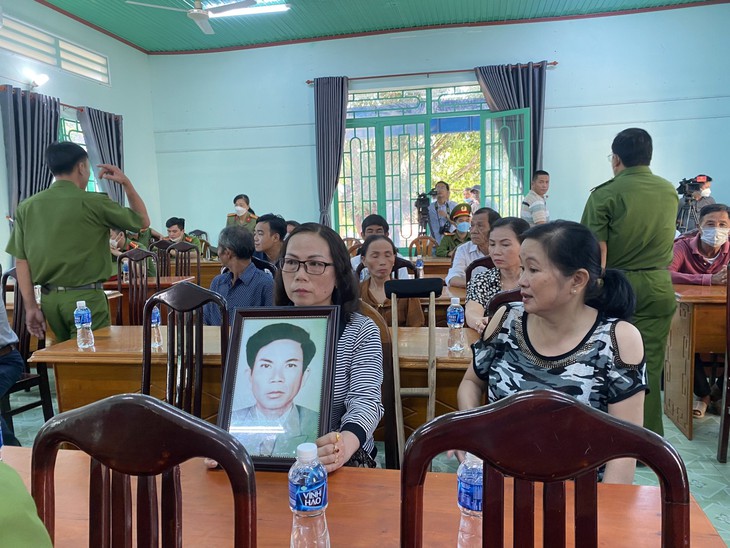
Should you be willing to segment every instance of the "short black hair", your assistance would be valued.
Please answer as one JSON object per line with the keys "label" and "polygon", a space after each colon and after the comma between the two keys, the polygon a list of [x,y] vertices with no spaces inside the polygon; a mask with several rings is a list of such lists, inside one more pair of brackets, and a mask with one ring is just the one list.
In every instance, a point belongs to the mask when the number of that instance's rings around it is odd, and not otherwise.
{"label": "short black hair", "polygon": [[538,170],[536,171],[535,171],[531,180],[532,182],[536,181],[539,176],[544,175],[549,177],[549,173],[547,171],[543,170]]}
{"label": "short black hair", "polygon": [[55,176],[70,174],[78,163],[88,159],[88,153],[82,147],[75,143],[67,141],[51,143],[45,150],[45,160],[52,174]]}
{"label": "short black hair", "polygon": [[501,218],[500,214],[492,208],[487,207],[483,207],[475,211],[472,215],[472,220],[476,215],[488,214],[488,219],[490,230],[494,223]]}
{"label": "short black hair", "polygon": [[250,205],[250,201],[248,196],[245,194],[239,194],[234,197],[233,202],[234,206],[239,199],[243,199],[246,203],[246,204]]}
{"label": "short black hair", "polygon": [[256,357],[261,349],[271,343],[280,340],[291,340],[300,344],[302,348],[303,356],[303,372],[307,369],[316,352],[316,348],[308,332],[299,326],[287,323],[276,323],[265,326],[249,338],[246,344],[246,355],[248,364],[251,370],[254,368]]}
{"label": "short black hair", "polygon": [[376,214],[371,214],[364,218],[361,224],[362,232],[364,234],[367,228],[371,226],[378,226],[383,227],[385,233],[389,235],[389,225],[385,218],[380,215]]}
{"label": "short black hair", "polygon": [[448,191],[450,191],[450,187],[448,183],[442,180],[441,180],[434,184],[434,188],[439,184],[444,184],[446,187]]}
{"label": "short black hair", "polygon": [[280,215],[276,215],[272,213],[268,213],[261,216],[257,218],[256,224],[264,223],[268,223],[271,232],[279,235],[280,239],[282,242],[287,233],[286,225],[286,221]]}
{"label": "short black hair", "polygon": [[730,218],[730,207],[724,204],[716,203],[714,204],[707,205],[701,208],[700,213],[700,221],[707,215],[718,212],[726,212]]}
{"label": "short black hair", "polygon": [[652,158],[653,150],[652,138],[644,129],[638,128],[630,128],[622,131],[614,138],[611,147],[612,153],[618,156],[625,167],[645,166],[649,166]]}
{"label": "short black hair", "polygon": [[241,226],[231,226],[223,229],[219,235],[218,242],[218,246],[229,250],[238,258],[246,260],[251,258],[255,250],[253,235],[245,228]]}
{"label": "short black hair", "polygon": [[171,217],[166,222],[166,228],[170,228],[173,226],[177,226],[182,230],[184,231],[185,227],[185,218]]}
{"label": "short black hair", "polygon": [[529,230],[530,226],[528,222],[523,219],[516,217],[503,217],[498,219],[493,223],[490,222],[490,228],[492,231],[497,228],[503,227],[507,227],[512,230],[515,235],[519,239],[523,233]]}
{"label": "short black hair", "polygon": [[294,220],[287,220],[286,223],[287,227],[288,226],[298,227],[300,224],[298,221]]}

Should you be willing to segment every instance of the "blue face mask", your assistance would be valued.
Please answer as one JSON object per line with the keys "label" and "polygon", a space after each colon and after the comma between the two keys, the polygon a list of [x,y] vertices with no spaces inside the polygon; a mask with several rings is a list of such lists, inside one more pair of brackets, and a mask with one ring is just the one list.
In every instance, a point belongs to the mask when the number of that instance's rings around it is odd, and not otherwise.
{"label": "blue face mask", "polygon": [[465,233],[469,231],[471,226],[469,222],[463,221],[464,222],[459,222],[456,226],[457,230],[460,232]]}

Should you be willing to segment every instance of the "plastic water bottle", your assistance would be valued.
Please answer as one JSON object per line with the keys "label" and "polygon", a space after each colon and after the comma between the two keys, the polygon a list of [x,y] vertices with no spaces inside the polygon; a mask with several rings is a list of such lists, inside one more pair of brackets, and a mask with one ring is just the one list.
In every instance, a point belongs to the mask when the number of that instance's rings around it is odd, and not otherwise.
{"label": "plastic water bottle", "polygon": [[90,309],[87,307],[85,301],[77,301],[77,306],[74,312],[74,321],[77,332],[77,345],[79,349],[89,348],[94,346],[94,336],[91,329],[92,321],[92,317]]}
{"label": "plastic water bottle", "polygon": [[125,283],[129,283],[129,264],[127,259],[123,259],[122,266],[122,282]]}
{"label": "plastic water bottle", "polygon": [[160,312],[158,307],[154,306],[151,313],[151,348],[160,348],[162,345],[162,336],[160,328]]}
{"label": "plastic water bottle", "polygon": [[463,333],[464,317],[464,310],[459,301],[459,297],[453,297],[451,300],[451,304],[447,310],[447,324],[449,328],[448,349],[453,352],[460,352],[464,350],[464,337]]}
{"label": "plastic water bottle", "polygon": [[417,278],[423,278],[424,276],[424,263],[423,259],[421,255],[417,255],[416,261],[415,265],[417,273]]}
{"label": "plastic water bottle", "polygon": [[457,472],[458,492],[458,503],[461,513],[461,517],[457,544],[458,548],[482,547],[482,507],[483,485],[483,461],[470,453],[466,453],[465,459],[460,465]]}
{"label": "plastic water bottle", "polygon": [[330,543],[325,513],[328,502],[327,475],[326,470],[317,457],[317,446],[313,443],[302,443],[297,448],[297,459],[289,472],[289,504],[293,514],[293,519],[290,548],[330,548]]}

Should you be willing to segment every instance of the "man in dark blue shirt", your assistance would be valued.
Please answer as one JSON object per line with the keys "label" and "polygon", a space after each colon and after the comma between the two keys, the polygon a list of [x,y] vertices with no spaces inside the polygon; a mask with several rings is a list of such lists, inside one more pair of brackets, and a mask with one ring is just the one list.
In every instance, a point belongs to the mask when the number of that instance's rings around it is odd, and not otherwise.
{"label": "man in dark blue shirt", "polygon": [[[238,226],[227,227],[220,233],[218,241],[218,258],[226,270],[212,280],[210,289],[219,294],[226,300],[229,313],[238,308],[264,306],[271,306],[273,302],[273,279],[270,273],[258,269],[251,261],[254,250],[253,236],[245,228]],[[212,303],[208,303],[204,309],[204,324],[209,325],[221,325],[222,319],[219,309]]]}

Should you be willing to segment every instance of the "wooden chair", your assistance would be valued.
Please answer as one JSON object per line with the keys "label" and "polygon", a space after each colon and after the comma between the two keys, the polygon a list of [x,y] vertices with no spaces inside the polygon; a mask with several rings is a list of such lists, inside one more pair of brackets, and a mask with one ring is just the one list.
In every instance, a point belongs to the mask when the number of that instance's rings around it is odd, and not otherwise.
{"label": "wooden chair", "polygon": [[[662,547],[689,546],[689,486],[685,467],[678,452],[663,438],[648,430],[619,420],[559,392],[540,390],[522,392],[487,406],[443,415],[419,428],[408,440],[401,469],[401,546],[422,547],[423,489],[428,465],[437,454],[454,449],[466,451],[484,459],[483,546],[504,546],[504,476],[514,477],[513,514],[514,546],[534,546],[538,542],[534,534],[535,513],[534,502],[535,482],[543,482],[543,541],[545,547],[566,546],[566,481],[575,485],[575,547],[598,546],[597,468],[609,460],[621,457],[636,458],[648,465],[657,475],[661,486],[662,506]],[[603,539],[609,546],[612,539]]]}
{"label": "wooden chair", "polygon": [[350,256],[350,257],[354,257],[358,254],[361,247],[362,247],[362,243],[357,243],[348,247],[348,252]]}
{"label": "wooden chair", "polygon": [[[392,275],[395,279],[399,279],[399,272],[402,268],[406,268],[408,271],[413,273],[414,278],[418,278],[418,274],[417,270],[412,262],[406,259],[396,256],[394,266],[392,270]],[[359,263],[355,271],[357,279],[360,280],[361,273],[365,266],[363,262]]]}
{"label": "wooden chair", "polygon": [[[158,257],[156,253],[137,248],[120,254],[117,259],[117,289],[121,294],[123,287],[122,267],[124,258],[129,261],[128,278],[128,325],[142,325],[144,304],[150,293],[156,293],[160,288],[160,280],[158,264]],[[151,289],[149,282],[148,270],[148,261],[152,261],[156,267],[155,284]],[[123,325],[123,306],[119,306],[117,312],[116,325]]]}
{"label": "wooden chair", "polygon": [[496,294],[490,301],[486,312],[487,316],[492,317],[499,307],[507,303],[514,302],[522,302],[521,290],[518,288],[513,290],[503,291]]}
{"label": "wooden chair", "polygon": [[195,236],[206,241],[210,239],[207,232],[202,230],[197,229],[195,230],[191,230],[189,234],[192,236]]}
{"label": "wooden chair", "polygon": [[[395,396],[395,406],[399,461],[402,462],[405,439],[402,397],[427,397],[427,421],[433,420],[435,413],[436,387],[436,373],[435,298],[441,295],[443,287],[443,280],[439,278],[423,278],[416,280],[390,280],[385,283],[385,288],[386,297],[391,299],[391,325],[393,388]],[[399,298],[429,298],[428,327],[428,353],[427,386],[401,388],[398,343],[398,305],[397,300]]]}
{"label": "wooden chair", "polygon": [[433,237],[422,235],[415,238],[409,245],[409,257],[412,258],[415,256],[420,255],[423,257],[431,257],[435,248],[438,246],[438,243]]}
{"label": "wooden chair", "polygon": [[[54,468],[60,443],[72,444],[91,456],[89,500],[89,547],[132,547],[133,519],[136,525],[136,545],[142,547],[182,547],[182,499],[179,464],[195,457],[213,458],[225,471],[232,488],[234,517],[234,547],[256,547],[256,499],[254,466],[243,445],[229,433],[153,398],[142,394],[121,394],[60,414],[56,419],[45,424],[38,433],[33,448],[31,470],[31,490],[40,516],[53,541],[55,525],[55,501]],[[131,476],[137,476],[136,515],[132,510]],[[158,503],[156,475],[161,475],[161,495]]]}
{"label": "wooden chair", "polygon": [[264,271],[268,270],[274,277],[278,269],[277,265],[274,264],[262,259],[252,256],[251,259],[252,263],[260,270],[264,270]]}
{"label": "wooden chair", "polygon": [[384,433],[385,459],[387,469],[399,469],[399,451],[398,444],[396,414],[395,410],[396,402],[394,386],[392,359],[392,344],[389,326],[381,314],[372,306],[360,300],[360,312],[374,321],[380,332],[383,354],[383,370],[382,399],[384,413],[382,421]]}
{"label": "wooden chair", "polygon": [[491,257],[487,256],[479,259],[477,259],[468,265],[465,271],[466,284],[468,284],[471,279],[473,271],[478,267],[489,268],[495,268],[495,265]]}
{"label": "wooden chair", "polygon": [[168,261],[171,263],[171,257],[175,255],[175,276],[192,276],[191,255],[194,254],[196,262],[195,283],[200,285],[201,274],[200,271],[200,251],[197,246],[186,242],[178,242],[169,246],[167,250]]}
{"label": "wooden chair", "polygon": [[174,243],[169,240],[162,239],[150,243],[149,250],[157,253],[158,257],[158,266],[157,270],[159,275],[162,277],[167,277],[171,275],[171,270],[170,261],[167,252],[168,248]]}
{"label": "wooden chair", "polygon": [[345,247],[349,249],[354,246],[359,245],[357,246],[362,245],[362,241],[357,238],[350,237],[342,238],[345,245]]}
{"label": "wooden chair", "polygon": [[163,305],[167,307],[167,353],[164,400],[172,405],[200,418],[203,389],[203,306],[210,302],[219,307],[222,318],[220,330],[221,379],[223,376],[228,345],[229,329],[229,318],[225,300],[218,294],[189,282],[181,282],[155,294],[146,301],[143,312],[143,331],[142,394],[150,394],[151,386],[152,355],[151,340],[151,313],[155,305]]}
{"label": "wooden chair", "polygon": [[[727,462],[728,444],[730,433],[730,416],[727,415],[730,413],[730,391],[729,372],[730,366],[728,360],[730,356],[730,329],[730,324],[726,324],[726,342],[725,363],[722,377],[723,383],[721,405],[721,411],[720,428],[718,441],[717,460],[722,463]],[[730,320],[730,306],[726,306],[726,322]],[[727,282],[728,291],[730,289],[730,278]]]}
{"label": "wooden chair", "polygon": [[[15,283],[14,292],[14,306],[10,326],[16,334],[19,340],[17,348],[25,363],[22,376],[0,399],[0,411],[9,428],[14,431],[13,417],[24,412],[42,406],[44,421],[50,420],[54,415],[52,400],[47,369],[47,365],[43,363],[35,363],[36,373],[32,373],[27,360],[33,352],[30,347],[31,335],[26,326],[23,298],[18,285],[16,271],[14,267],[3,274],[1,278],[2,287],[3,307],[6,300],[6,293],[9,279],[13,278]],[[37,386],[39,391],[39,398],[28,403],[13,409],[10,402],[10,395],[23,391],[28,391]],[[45,348],[45,339],[40,339],[38,343],[38,349]]]}

